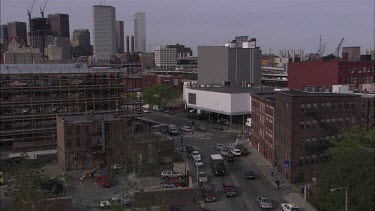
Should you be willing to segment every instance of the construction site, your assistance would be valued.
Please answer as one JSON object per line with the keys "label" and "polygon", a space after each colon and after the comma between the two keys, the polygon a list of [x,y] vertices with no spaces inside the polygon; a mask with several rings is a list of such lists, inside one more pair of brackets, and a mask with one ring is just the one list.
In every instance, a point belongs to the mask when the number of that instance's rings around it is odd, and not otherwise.
{"label": "construction site", "polygon": [[128,73],[133,71],[130,71],[125,68],[96,68],[75,64],[53,65],[22,65],[1,65],[0,72],[0,142],[2,150],[17,152],[36,151],[56,149],[57,140],[56,123],[56,115],[61,116],[69,114],[74,114],[78,115],[93,112],[97,114],[105,112],[110,112],[114,115],[127,118],[129,124],[133,124],[132,120],[141,115],[141,77]]}

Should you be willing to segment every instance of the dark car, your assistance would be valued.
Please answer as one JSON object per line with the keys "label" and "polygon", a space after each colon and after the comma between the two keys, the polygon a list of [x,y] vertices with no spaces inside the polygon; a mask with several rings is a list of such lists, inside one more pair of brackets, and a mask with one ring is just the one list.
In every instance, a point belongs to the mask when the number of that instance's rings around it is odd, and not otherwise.
{"label": "dark car", "polygon": [[244,172],[245,178],[251,180],[255,179],[255,173],[253,171],[249,170]]}
{"label": "dark car", "polygon": [[212,202],[216,201],[216,196],[213,190],[212,186],[208,185],[202,187],[202,195],[204,199],[205,202]]}
{"label": "dark car", "polygon": [[189,145],[187,146],[186,147],[186,152],[190,154],[190,153],[194,151],[195,149],[193,146]]}
{"label": "dark car", "polygon": [[228,153],[225,157],[226,161],[229,162],[234,162],[234,155],[230,153]]}
{"label": "dark car", "polygon": [[41,188],[49,193],[54,194],[58,194],[62,193],[64,189],[63,186],[62,182],[56,179],[51,179],[43,182],[41,182],[40,186]]}
{"label": "dark car", "polygon": [[226,197],[233,197],[237,196],[237,192],[235,188],[232,184],[227,182],[223,182],[223,187]]}
{"label": "dark car", "polygon": [[242,145],[238,145],[235,147],[241,151],[241,155],[249,155],[250,154],[249,150],[244,146]]}

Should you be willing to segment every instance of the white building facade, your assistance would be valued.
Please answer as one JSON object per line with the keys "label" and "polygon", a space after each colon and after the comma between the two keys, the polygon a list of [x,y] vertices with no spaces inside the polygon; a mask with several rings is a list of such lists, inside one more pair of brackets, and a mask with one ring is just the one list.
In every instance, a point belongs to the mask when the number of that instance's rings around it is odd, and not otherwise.
{"label": "white building facade", "polygon": [[175,68],[177,64],[177,60],[176,49],[174,48],[167,48],[163,46],[161,46],[154,50],[155,63],[156,67],[162,69],[166,69]]}
{"label": "white building facade", "polygon": [[139,52],[146,53],[146,23],[145,12],[136,12],[134,16],[134,29],[135,47],[135,52]]}
{"label": "white building facade", "polygon": [[116,53],[117,42],[116,37],[116,27],[115,12],[115,8],[111,6],[105,5],[93,5],[93,31],[94,51],[94,55],[97,60],[109,60],[112,55]]}

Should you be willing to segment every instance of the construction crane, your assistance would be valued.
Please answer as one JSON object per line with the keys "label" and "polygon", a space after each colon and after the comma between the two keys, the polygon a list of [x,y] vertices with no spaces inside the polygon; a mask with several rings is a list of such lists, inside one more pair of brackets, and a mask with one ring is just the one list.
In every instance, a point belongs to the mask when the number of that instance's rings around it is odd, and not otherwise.
{"label": "construction crane", "polygon": [[31,19],[31,15],[35,2],[35,0],[33,0],[33,1],[32,5],[30,9],[27,9],[27,14],[29,18],[29,23]]}
{"label": "construction crane", "polygon": [[43,8],[43,10],[41,6],[40,8],[40,12],[42,16],[43,19],[44,17],[44,11],[46,7],[48,0],[46,0],[44,4]]}
{"label": "construction crane", "polygon": [[343,43],[344,39],[343,37],[342,39],[338,45],[335,52],[335,56],[338,57],[339,57],[339,53]]}
{"label": "construction crane", "polygon": [[321,49],[320,56],[321,57],[322,57],[325,51],[327,42],[325,42]]}

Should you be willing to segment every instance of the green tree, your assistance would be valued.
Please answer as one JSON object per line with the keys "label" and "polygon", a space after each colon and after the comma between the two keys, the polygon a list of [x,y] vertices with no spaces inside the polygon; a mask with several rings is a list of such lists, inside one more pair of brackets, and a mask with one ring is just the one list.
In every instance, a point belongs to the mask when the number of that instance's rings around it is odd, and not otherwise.
{"label": "green tree", "polygon": [[354,128],[350,131],[344,133],[343,138],[344,139],[333,142],[329,150],[332,160],[326,164],[322,171],[317,183],[316,190],[316,194],[314,194],[313,203],[320,210],[344,210],[345,200],[345,188],[339,191],[331,192],[330,188],[347,187],[348,193],[348,210],[375,210],[375,156],[374,152],[375,142],[375,129],[369,131],[359,128]]}
{"label": "green tree", "polygon": [[149,104],[151,108],[152,106],[156,105],[159,107],[165,107],[168,103],[170,101],[179,97],[180,93],[176,90],[170,87],[171,86],[161,85],[156,85],[151,87],[150,87],[143,90],[142,97],[144,104]]}

